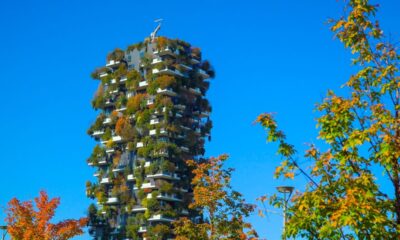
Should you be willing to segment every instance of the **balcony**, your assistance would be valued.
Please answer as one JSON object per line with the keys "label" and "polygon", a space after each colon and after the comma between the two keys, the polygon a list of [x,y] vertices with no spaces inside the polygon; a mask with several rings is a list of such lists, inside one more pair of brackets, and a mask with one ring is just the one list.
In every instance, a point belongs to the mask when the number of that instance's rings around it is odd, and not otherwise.
{"label": "balcony", "polygon": [[105,106],[110,106],[114,105],[114,103],[111,99],[107,99],[105,102]]}
{"label": "balcony", "polygon": [[[160,110],[162,111],[156,110],[155,109],[154,114],[159,115],[163,115],[163,113],[164,113],[168,110],[166,109],[168,108],[164,107]],[[168,115],[171,116],[172,116],[172,112],[169,112]]]}
{"label": "balcony", "polygon": [[174,219],[167,217],[162,216],[164,215],[158,214],[157,215],[153,215],[152,217],[147,220],[150,221],[161,221],[170,222],[174,221]]}
{"label": "balcony", "polygon": [[200,112],[200,117],[209,117],[209,112]]}
{"label": "balcony", "polygon": [[133,174],[129,174],[127,177],[127,180],[130,181],[134,181],[135,179]]}
{"label": "balcony", "polygon": [[109,197],[107,200],[106,204],[114,204],[118,203],[118,198],[116,197]]}
{"label": "balcony", "polygon": [[102,72],[104,73],[100,73],[99,76],[100,78],[108,76],[108,73],[106,72]]}
{"label": "balcony", "polygon": [[147,86],[148,86],[148,85],[147,81],[141,81],[140,83],[139,81],[139,86],[138,84],[139,88],[143,88]]}
{"label": "balcony", "polygon": [[144,183],[141,185],[141,189],[151,189],[156,188],[155,184],[148,182],[150,183]]}
{"label": "balcony", "polygon": [[157,118],[153,119],[150,120],[150,125],[154,125],[160,123],[159,119]]}
{"label": "balcony", "polygon": [[164,89],[158,88],[157,91],[158,94],[161,94],[171,96],[175,96],[177,95],[172,89],[168,88]]}
{"label": "balcony", "polygon": [[167,46],[166,48],[160,50],[156,49],[157,50],[153,51],[153,54],[162,56],[163,55],[174,55],[174,52],[172,52],[172,49]]}
{"label": "balcony", "polygon": [[97,130],[98,131],[94,131],[92,134],[92,136],[99,136],[105,133],[104,132],[103,130]]}
{"label": "balcony", "polygon": [[116,151],[112,148],[108,149],[106,149],[106,153],[112,153]]}
{"label": "balcony", "polygon": [[100,182],[102,184],[109,184],[110,182],[109,178],[107,177],[103,177]]}
{"label": "balcony", "polygon": [[146,100],[148,101],[146,102],[147,106],[154,104],[154,100],[155,99],[151,98]]}
{"label": "balcony", "polygon": [[141,226],[138,231],[138,233],[146,233],[147,231],[147,227],[145,226]]}
{"label": "balcony", "polygon": [[185,209],[184,208],[181,212],[181,214],[185,215],[189,215],[189,211]]}
{"label": "balcony", "polygon": [[103,122],[103,124],[108,124],[112,122],[112,121],[110,117],[109,117],[105,118],[105,120]]}
{"label": "balcony", "polygon": [[[156,135],[157,134],[157,130],[155,129],[153,129],[149,131],[149,135],[152,136]],[[166,135],[167,133],[167,132],[163,127],[161,130],[160,128],[159,134],[162,135]]]}
{"label": "balcony", "polygon": [[126,97],[129,98],[135,95],[135,92],[131,91],[127,91],[126,93]]}
{"label": "balcony", "polygon": [[181,146],[180,149],[184,152],[189,152],[189,148],[185,147],[186,146]]}
{"label": "balcony", "polygon": [[124,106],[115,110],[119,112],[124,112],[127,108]]}
{"label": "balcony", "polygon": [[132,212],[144,212],[148,209],[147,208],[140,206],[134,206],[131,211]]}
{"label": "balcony", "polygon": [[200,63],[200,60],[194,57],[192,57],[191,62],[192,64],[196,64],[195,65]]}
{"label": "balcony", "polygon": [[182,104],[178,104],[174,105],[174,107],[180,110],[185,110],[186,108],[186,106]]}
{"label": "balcony", "polygon": [[163,150],[157,151],[155,151],[153,155],[156,157],[168,157],[168,150],[164,149]]}
{"label": "balcony", "polygon": [[195,133],[200,135],[201,133],[201,129],[200,128],[196,128]]}
{"label": "balcony", "polygon": [[204,78],[202,79],[208,79],[210,77],[206,72],[206,71],[202,69],[198,69],[198,73]]}
{"label": "balcony", "polygon": [[198,95],[202,95],[202,94],[199,88],[194,88],[196,89],[192,88],[187,89],[192,93]]}
{"label": "balcony", "polygon": [[101,141],[102,144],[105,145],[111,140],[113,142],[120,142],[122,141],[122,137],[120,136],[111,136],[113,137],[109,140]]}
{"label": "balcony", "polygon": [[137,148],[140,148],[144,146],[144,143],[142,142],[138,142],[136,145]]}
{"label": "balcony", "polygon": [[179,126],[184,130],[191,130],[189,127],[182,125]]}
{"label": "balcony", "polygon": [[164,69],[160,69],[162,70],[156,69],[152,69],[152,73],[155,74],[167,74],[183,77],[184,75],[179,71],[175,69],[176,70],[171,69],[167,67]]}
{"label": "balcony", "polygon": [[125,76],[120,79],[120,83],[125,82],[127,81],[127,77]]}
{"label": "balcony", "polygon": [[107,161],[105,157],[104,157],[100,159],[98,163],[100,165],[106,165],[107,163]]}
{"label": "balcony", "polygon": [[114,66],[120,63],[120,61],[111,60],[105,65],[108,67]]}
{"label": "balcony", "polygon": [[159,173],[158,173],[145,176],[148,178],[153,178],[157,179],[158,178],[165,179],[176,180],[180,180],[180,178],[176,173],[163,172]]}
{"label": "balcony", "polygon": [[193,68],[184,64],[180,64],[181,67],[188,71],[191,71],[192,69]]}
{"label": "balcony", "polygon": [[99,172],[95,172],[93,175],[95,177],[97,177],[101,174]]}
{"label": "balcony", "polygon": [[158,57],[156,58],[154,58],[151,63],[152,64],[156,64],[162,62],[162,59]]}

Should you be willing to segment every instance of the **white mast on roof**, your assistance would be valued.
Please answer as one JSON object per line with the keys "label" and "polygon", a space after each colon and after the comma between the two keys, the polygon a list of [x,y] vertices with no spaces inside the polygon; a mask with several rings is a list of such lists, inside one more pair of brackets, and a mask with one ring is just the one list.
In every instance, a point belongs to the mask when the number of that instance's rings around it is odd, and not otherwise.
{"label": "white mast on roof", "polygon": [[151,41],[154,42],[156,37],[157,32],[160,30],[162,23],[163,19],[159,18],[161,19],[156,19],[155,22],[158,23],[157,27],[155,29],[151,34],[150,37],[151,35]]}

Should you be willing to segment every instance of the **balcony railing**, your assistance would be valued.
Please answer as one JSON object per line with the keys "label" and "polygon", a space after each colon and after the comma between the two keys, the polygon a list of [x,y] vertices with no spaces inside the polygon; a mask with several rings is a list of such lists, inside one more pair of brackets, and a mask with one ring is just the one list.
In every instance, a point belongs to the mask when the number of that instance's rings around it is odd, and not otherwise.
{"label": "balcony railing", "polygon": [[150,178],[159,178],[175,180],[180,180],[180,178],[176,173],[162,172],[161,173],[151,174],[150,174],[145,177]]}
{"label": "balcony railing", "polygon": [[167,46],[166,48],[160,50],[156,49],[157,50],[153,51],[153,54],[160,55],[165,55],[169,54],[172,55],[175,53],[171,51],[173,50]]}
{"label": "balcony railing", "polygon": [[109,117],[105,118],[105,120],[103,122],[103,124],[108,124],[112,122],[112,121],[110,117]]}
{"label": "balcony railing", "polygon": [[116,65],[120,63],[120,61],[111,60],[105,65],[108,67]]}
{"label": "balcony railing", "polygon": [[149,99],[148,98],[146,103],[148,106],[154,104],[154,99],[152,98]]}
{"label": "balcony railing", "polygon": [[188,71],[192,70],[192,67],[188,66],[184,64],[180,64],[180,66],[186,70],[188,70]]}
{"label": "balcony railing", "polygon": [[104,73],[100,73],[99,76],[100,78],[108,76],[108,73],[106,72],[102,72]]}
{"label": "balcony railing", "polygon": [[135,179],[133,174],[129,174],[127,177],[127,180],[130,181],[134,181]]}
{"label": "balcony railing", "polygon": [[152,64],[156,64],[162,62],[162,59],[160,58],[154,58],[151,63]]}
{"label": "balcony railing", "polygon": [[144,183],[141,185],[141,189],[151,189],[156,187],[155,184],[148,182],[150,183]]}
{"label": "balcony railing", "polygon": [[143,233],[147,232],[147,227],[145,226],[141,226],[138,231],[138,233]]}
{"label": "balcony railing", "polygon": [[103,130],[97,130],[98,131],[94,131],[92,134],[92,136],[99,136],[105,133],[104,132]]}
{"label": "balcony railing", "polygon": [[197,95],[201,95],[202,94],[199,88],[194,88],[196,89],[192,88],[189,88],[188,90],[193,93]]}
{"label": "balcony railing", "polygon": [[175,69],[176,70],[171,69],[167,67],[163,69],[158,70],[160,69],[152,69],[152,73],[155,74],[162,73],[169,74],[182,77],[184,76],[180,71]]}
{"label": "balcony railing", "polygon": [[148,221],[161,221],[170,222],[174,221],[174,219],[167,217],[162,216],[164,215],[158,214],[156,215],[154,215],[149,218]]}
{"label": "balcony railing", "polygon": [[159,123],[160,122],[158,118],[154,118],[156,119],[151,119],[150,121],[150,125],[154,125]]}
{"label": "balcony railing", "polygon": [[109,184],[110,182],[109,178],[107,177],[103,177],[100,182],[102,184]]}
{"label": "balcony railing", "polygon": [[148,209],[147,208],[140,206],[134,206],[131,211],[134,212],[144,212]]}
{"label": "balcony railing", "polygon": [[110,197],[108,198],[106,203],[109,204],[113,204],[118,203],[118,198],[116,197]]}
{"label": "balcony railing", "polygon": [[[155,129],[153,129],[149,131],[149,135],[152,136],[156,135],[157,134],[157,130]],[[161,128],[159,132],[160,135],[164,135],[168,133],[167,132],[164,128]]]}
{"label": "balcony railing", "polygon": [[178,95],[171,89],[169,88],[164,89],[158,88],[157,91],[157,93],[166,95],[170,96],[174,96]]}
{"label": "balcony railing", "polygon": [[206,71],[202,69],[198,69],[199,74],[205,79],[209,78],[210,77],[206,72]]}
{"label": "balcony railing", "polygon": [[181,146],[180,149],[185,152],[189,152],[189,148],[184,146]]}
{"label": "balcony railing", "polygon": [[140,82],[139,83],[139,88],[142,88],[148,86],[148,85],[147,81],[142,81]]}

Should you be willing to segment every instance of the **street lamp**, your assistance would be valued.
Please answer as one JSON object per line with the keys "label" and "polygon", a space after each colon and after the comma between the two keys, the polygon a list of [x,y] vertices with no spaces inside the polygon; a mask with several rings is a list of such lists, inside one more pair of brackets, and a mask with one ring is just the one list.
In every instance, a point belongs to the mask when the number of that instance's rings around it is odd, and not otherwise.
{"label": "street lamp", "polygon": [[0,230],[3,230],[2,236],[2,240],[6,240],[5,239],[7,232],[7,226],[0,226]]}
{"label": "street lamp", "polygon": [[282,239],[284,240],[286,239],[285,232],[286,225],[287,221],[287,204],[294,189],[294,187],[290,186],[278,186],[277,188],[278,192],[283,193],[284,196],[283,201],[283,230]]}

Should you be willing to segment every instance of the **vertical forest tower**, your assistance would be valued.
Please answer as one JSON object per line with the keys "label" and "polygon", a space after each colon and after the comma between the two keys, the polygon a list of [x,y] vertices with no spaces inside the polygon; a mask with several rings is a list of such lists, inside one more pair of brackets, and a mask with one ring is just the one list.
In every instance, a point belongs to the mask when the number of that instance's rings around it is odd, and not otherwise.
{"label": "vertical forest tower", "polygon": [[200,160],[204,152],[204,144],[212,126],[209,116],[211,108],[205,94],[209,87],[208,79],[215,75],[208,61],[203,61],[200,50],[181,40],[174,40],[163,37],[155,37],[154,32],[151,37],[139,43],[129,46],[126,50],[116,49],[107,56],[106,65],[95,70],[91,76],[100,81],[99,86],[92,103],[94,109],[98,110],[99,114],[88,132],[98,142],[88,160],[88,164],[96,169],[94,176],[98,178],[96,182],[87,182],[87,196],[96,200],[98,204],[92,204],[88,209],[90,233],[95,239],[173,239],[171,222],[180,217],[199,218],[199,214],[195,211],[187,209],[192,197],[191,182],[191,170],[185,165],[185,160],[191,159]]}

